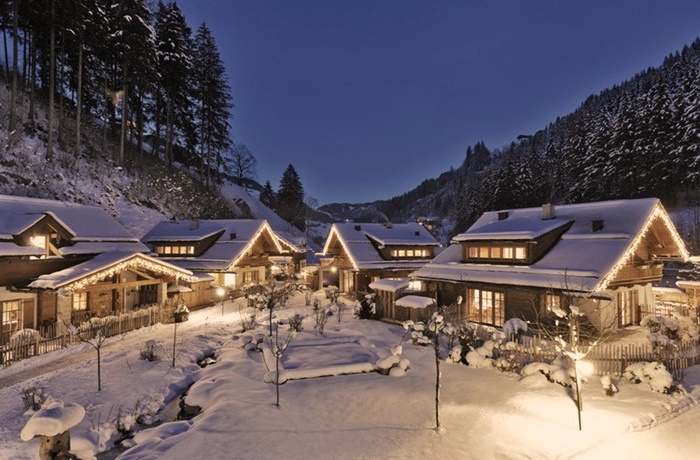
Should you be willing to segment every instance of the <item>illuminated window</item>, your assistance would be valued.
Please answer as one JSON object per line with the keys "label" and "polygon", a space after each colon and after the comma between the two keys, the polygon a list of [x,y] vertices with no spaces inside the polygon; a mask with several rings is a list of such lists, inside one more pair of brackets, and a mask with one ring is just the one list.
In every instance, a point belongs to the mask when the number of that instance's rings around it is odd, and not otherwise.
{"label": "illuminated window", "polygon": [[398,250],[398,257],[406,257],[406,251],[401,249],[402,250]]}
{"label": "illuminated window", "polygon": [[470,246],[468,249],[468,254],[469,258],[477,258],[479,253],[478,248],[476,247]]}
{"label": "illuminated window", "polygon": [[509,247],[505,247],[504,249],[503,247],[503,254],[502,258],[505,259],[512,259],[514,254],[513,248]]}
{"label": "illuminated window", "polygon": [[163,253],[166,254],[171,254],[172,250],[173,249],[169,246],[165,246],[163,249]]}
{"label": "illuminated window", "polygon": [[413,291],[421,291],[423,290],[422,281],[418,280],[410,280],[409,283],[408,290]]}
{"label": "illuminated window", "polygon": [[524,260],[526,257],[526,252],[524,247],[520,246],[519,246],[515,248],[515,259],[522,260]]}
{"label": "illuminated window", "polygon": [[498,259],[500,259],[502,256],[502,248],[500,247],[492,247],[491,250],[491,258]]}
{"label": "illuminated window", "polygon": [[409,257],[414,257],[414,250],[407,250],[406,252],[406,256]]}
{"label": "illuminated window", "polygon": [[32,246],[40,248],[46,248],[46,245],[47,239],[45,235],[36,235],[38,236],[33,236],[30,238],[30,242]]}
{"label": "illuminated window", "polygon": [[2,331],[12,333],[22,329],[23,325],[23,304],[21,300],[14,300],[0,303],[0,308],[2,312]]}
{"label": "illuminated window", "polygon": [[467,317],[469,321],[491,324],[497,326],[502,326],[504,321],[504,293],[477,289],[467,289]]}
{"label": "illuminated window", "polygon": [[561,308],[561,298],[559,295],[551,294],[545,294],[543,299],[544,303],[545,311],[551,312],[555,308]]}
{"label": "illuminated window", "polygon": [[88,292],[80,292],[78,293],[73,293],[73,298],[72,309],[75,311],[83,311],[87,310],[88,302]]}
{"label": "illuminated window", "polygon": [[254,283],[259,281],[259,272],[257,271],[246,271],[242,273],[242,280],[243,284],[245,284]]}

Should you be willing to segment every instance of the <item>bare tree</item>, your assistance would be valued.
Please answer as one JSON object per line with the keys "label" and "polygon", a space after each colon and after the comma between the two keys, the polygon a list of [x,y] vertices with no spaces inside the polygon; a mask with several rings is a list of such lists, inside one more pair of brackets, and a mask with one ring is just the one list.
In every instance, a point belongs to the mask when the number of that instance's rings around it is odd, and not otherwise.
{"label": "bare tree", "polygon": [[283,281],[273,281],[268,284],[259,284],[249,287],[246,291],[248,296],[260,310],[264,309],[268,309],[269,317],[269,336],[273,336],[273,325],[274,309],[283,307],[294,291],[300,290],[299,283],[293,280],[285,280]]}
{"label": "bare tree", "polygon": [[67,325],[70,334],[81,342],[86,343],[93,347],[97,354],[97,371],[98,391],[101,391],[101,349],[107,339],[106,328],[109,326],[110,318],[93,318],[88,322],[82,324],[78,327],[71,325]]}
{"label": "bare tree", "polygon": [[230,151],[229,167],[235,183],[242,186],[245,179],[255,179],[257,175],[256,169],[257,167],[257,161],[245,144],[235,144]]}

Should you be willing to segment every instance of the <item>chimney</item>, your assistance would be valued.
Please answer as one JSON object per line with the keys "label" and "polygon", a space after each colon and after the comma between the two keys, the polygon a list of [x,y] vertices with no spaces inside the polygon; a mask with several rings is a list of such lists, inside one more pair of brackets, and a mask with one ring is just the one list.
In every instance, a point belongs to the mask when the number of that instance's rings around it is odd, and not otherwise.
{"label": "chimney", "polygon": [[233,232],[231,232],[229,236],[230,236],[230,240],[235,240],[237,237],[237,233]]}
{"label": "chimney", "polygon": [[197,220],[190,220],[189,230],[195,230],[199,228],[199,221]]}
{"label": "chimney", "polygon": [[548,220],[553,219],[556,217],[555,208],[554,204],[551,203],[547,203],[542,205],[542,219],[544,220]]}
{"label": "chimney", "polygon": [[383,225],[387,228],[389,229],[393,228],[393,224],[389,221],[385,221]]}
{"label": "chimney", "polygon": [[592,227],[591,225],[592,232],[596,232],[601,231],[604,227],[604,222],[601,218],[596,220],[592,220]]}
{"label": "chimney", "polygon": [[415,236],[420,236],[420,232],[418,231],[416,231],[414,232]]}
{"label": "chimney", "polygon": [[509,216],[509,212],[507,211],[499,211],[498,214],[498,219],[499,221],[506,220]]}
{"label": "chimney", "polygon": [[354,230],[359,231],[361,230],[361,226],[359,225],[355,225],[354,228]]}

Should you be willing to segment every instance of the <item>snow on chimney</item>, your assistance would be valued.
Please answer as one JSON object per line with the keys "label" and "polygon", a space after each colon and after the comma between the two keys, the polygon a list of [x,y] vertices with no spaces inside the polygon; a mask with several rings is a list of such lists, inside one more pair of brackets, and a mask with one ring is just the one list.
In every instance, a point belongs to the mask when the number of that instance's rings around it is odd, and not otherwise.
{"label": "snow on chimney", "polygon": [[556,217],[555,208],[554,204],[550,203],[547,203],[542,205],[542,219],[545,220],[553,219]]}

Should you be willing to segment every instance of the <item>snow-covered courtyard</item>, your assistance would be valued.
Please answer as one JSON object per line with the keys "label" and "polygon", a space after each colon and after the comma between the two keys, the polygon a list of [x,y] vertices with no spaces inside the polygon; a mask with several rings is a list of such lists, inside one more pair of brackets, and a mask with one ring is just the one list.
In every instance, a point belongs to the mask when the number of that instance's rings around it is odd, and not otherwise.
{"label": "snow-covered courtyard", "polygon": [[[269,333],[265,322],[252,331],[241,333],[238,304],[226,302],[223,316],[220,305],[190,313],[189,321],[178,325],[173,368],[173,324],[159,325],[108,339],[102,349],[102,392],[97,391],[96,351],[87,343],[18,362],[0,371],[0,452],[3,458],[24,459],[38,458],[39,440],[22,441],[19,434],[32,415],[25,408],[21,395],[29,387],[43,388],[50,398],[84,407],[87,415],[70,431],[72,447],[84,459],[100,453],[99,458],[151,459],[178,458],[227,458],[254,459],[281,458],[454,458],[466,459],[577,458],[695,458],[700,446],[695,427],[700,426],[700,409],[694,403],[700,395],[700,367],[687,370],[684,383],[687,394],[666,395],[652,391],[648,385],[618,381],[619,394],[608,398],[597,376],[583,385],[582,432],[578,428],[577,412],[571,389],[547,381],[540,373],[524,378],[489,368],[477,368],[443,362],[440,413],[442,431],[435,431],[435,366],[433,349],[407,343],[403,327],[370,320],[359,320],[349,313],[329,318],[322,337],[315,332],[311,307],[305,306],[304,295],[297,295],[276,315],[279,320],[297,313],[308,317],[280,361],[289,380],[279,387],[280,407],[276,405],[276,389],[270,376],[270,353],[246,349],[246,341]],[[366,371],[368,365],[390,355],[392,347],[403,341],[401,357],[411,363],[401,378]],[[180,395],[191,384],[186,399],[188,406],[201,406],[202,412],[190,420],[176,420]],[[137,433],[124,444],[135,446],[115,448],[114,441],[120,438],[116,423]],[[159,361],[140,359],[148,341],[154,340]],[[213,354],[217,362],[201,368],[196,361]],[[286,334],[287,326],[280,327],[280,339]],[[330,376],[306,378],[315,374]]]}

